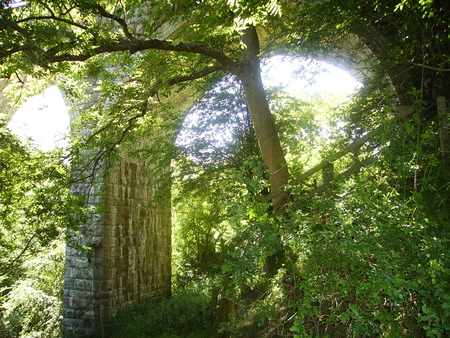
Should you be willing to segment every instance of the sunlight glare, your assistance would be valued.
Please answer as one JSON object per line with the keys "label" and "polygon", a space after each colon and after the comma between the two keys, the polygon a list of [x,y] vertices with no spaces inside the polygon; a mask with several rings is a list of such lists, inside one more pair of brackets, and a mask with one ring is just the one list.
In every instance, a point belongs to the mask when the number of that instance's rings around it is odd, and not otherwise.
{"label": "sunlight glare", "polygon": [[316,94],[331,93],[344,96],[350,96],[362,85],[344,70],[324,62],[315,60],[308,60],[298,57],[293,57],[277,55],[270,58],[263,63],[263,78],[265,83],[270,87],[280,87],[291,95],[296,96],[303,94],[312,95]]}
{"label": "sunlight glare", "polygon": [[57,86],[53,85],[46,89],[42,94],[35,96],[30,99],[20,108],[16,112],[8,123],[8,128],[23,141],[30,139],[33,146],[43,151],[49,151],[54,149],[67,147],[68,141],[66,137],[69,131],[70,118],[63,97]]}

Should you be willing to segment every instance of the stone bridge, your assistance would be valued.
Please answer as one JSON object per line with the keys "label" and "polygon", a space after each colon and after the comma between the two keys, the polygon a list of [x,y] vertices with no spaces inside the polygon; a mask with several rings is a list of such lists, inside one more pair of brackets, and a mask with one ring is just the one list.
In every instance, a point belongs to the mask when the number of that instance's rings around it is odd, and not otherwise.
{"label": "stone bridge", "polygon": [[[74,243],[68,243],[66,253],[63,327],[65,336],[76,337],[87,335],[99,327],[104,320],[111,317],[120,309],[155,297],[169,297],[171,292],[171,215],[170,172],[162,170],[153,163],[138,159],[123,149],[118,159],[100,162],[93,179],[82,181],[73,186],[74,193],[87,195],[87,205],[96,207],[88,222],[80,226],[80,235]],[[318,59],[346,68],[354,76],[360,79],[370,76],[370,70],[378,63],[377,58],[384,59],[390,50],[384,50],[383,36],[374,31],[369,35],[372,39],[361,40],[356,38],[346,40],[335,50],[331,49],[321,55],[316,55]],[[197,92],[189,92],[189,88],[165,98],[174,102],[181,121],[182,117],[201,94]],[[387,72],[391,79],[394,88],[401,92],[402,79],[396,77],[397,69],[388,69]],[[322,164],[312,169],[318,171],[329,165]],[[172,27],[163,35],[168,36],[176,30]]]}
{"label": "stone bridge", "polygon": [[[79,239],[79,243],[90,250],[81,250],[71,245],[67,246],[65,270],[64,315],[63,323],[65,336],[84,336],[101,326],[103,321],[109,318],[122,308],[156,297],[169,297],[171,292],[171,205],[169,172],[159,171],[154,164],[138,160],[123,151],[121,158],[112,162],[103,163],[94,182],[81,183],[73,187],[75,192],[89,195],[88,204],[94,206],[100,206],[102,211],[92,215],[91,221],[81,227],[83,237]],[[330,50],[325,54],[318,56],[319,59],[344,68],[360,81],[371,76],[371,69],[378,63],[373,51],[380,47],[363,45],[359,39],[343,41],[338,50]],[[202,93],[186,90],[166,98],[177,102],[176,106],[181,119]],[[300,180],[318,171],[329,167],[329,163],[321,163],[311,169],[299,178]],[[341,152],[346,153],[369,139],[369,135],[360,140],[355,140]],[[353,174],[362,166],[370,164],[373,159],[363,159],[347,172]],[[317,193],[326,189],[330,182],[324,179],[323,184],[310,194]],[[402,106],[401,111],[412,112],[408,106]],[[396,81],[391,81],[396,90],[400,90],[396,85]],[[343,155],[338,153],[336,158]]]}
{"label": "stone bridge", "polygon": [[[171,178],[170,170],[163,170],[170,167],[170,162],[157,164],[136,158],[123,149],[117,159],[101,161],[93,171],[91,167],[82,168],[80,176],[86,178],[72,187],[73,193],[85,196],[87,205],[94,208],[87,223],[80,226],[80,237],[76,238],[74,243],[69,242],[66,248],[63,326],[64,336],[75,337],[87,335],[97,329],[120,309],[154,298],[171,297]],[[170,98],[181,112],[188,111],[193,102],[184,99],[196,96],[187,89],[179,95],[174,94]],[[143,139],[142,144],[149,143]]]}
{"label": "stone bridge", "polygon": [[[91,216],[89,222],[81,226],[82,237],[77,239],[77,246],[68,244],[66,251],[63,324],[65,336],[70,337],[84,336],[99,328],[103,321],[109,318],[122,308],[156,297],[169,297],[171,292],[171,200],[168,173],[159,171],[155,173],[153,164],[135,159],[123,151],[120,159],[101,163],[94,178],[74,185],[73,192],[88,196],[87,204],[100,209]],[[321,59],[351,69],[351,73],[360,77],[367,64],[367,54],[358,54],[365,67],[358,65],[354,58],[344,59],[331,53]],[[188,90],[172,95],[168,100],[178,100],[177,108],[182,117],[200,95]],[[87,250],[78,248],[87,246]]]}

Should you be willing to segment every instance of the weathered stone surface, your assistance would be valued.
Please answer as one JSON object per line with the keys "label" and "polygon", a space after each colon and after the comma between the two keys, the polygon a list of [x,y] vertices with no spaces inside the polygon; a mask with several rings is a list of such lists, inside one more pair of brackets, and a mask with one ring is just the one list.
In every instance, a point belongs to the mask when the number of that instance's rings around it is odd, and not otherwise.
{"label": "weathered stone surface", "polygon": [[[101,321],[114,314],[121,308],[152,298],[170,295],[171,283],[171,227],[170,196],[154,198],[162,187],[157,183],[146,164],[122,160],[114,163],[104,183],[96,183],[104,186],[93,189],[106,192],[104,198],[90,196],[89,203],[96,206],[103,206],[104,214],[92,217],[91,222],[82,226],[83,237],[79,239],[79,244],[88,245],[91,249],[85,252],[69,246],[66,251],[64,307],[64,335],[70,337],[80,337],[99,327]],[[80,191],[84,191],[85,187],[75,187]]]}

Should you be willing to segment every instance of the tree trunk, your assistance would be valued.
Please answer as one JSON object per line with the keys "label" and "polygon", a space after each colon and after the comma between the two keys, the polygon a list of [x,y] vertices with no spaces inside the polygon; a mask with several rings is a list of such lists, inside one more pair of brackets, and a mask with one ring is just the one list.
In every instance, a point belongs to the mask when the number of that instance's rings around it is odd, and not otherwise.
{"label": "tree trunk", "polygon": [[259,51],[259,43],[257,34],[254,27],[249,27],[242,37],[242,41],[247,47],[242,54],[239,76],[242,83],[248,107],[252,120],[255,132],[264,162],[268,166],[270,174],[269,180],[270,184],[271,192],[280,192],[280,194],[274,197],[272,201],[275,209],[281,208],[289,199],[289,195],[284,190],[285,187],[289,180],[289,174],[287,166],[276,128],[274,119],[270,111],[266,94],[262,82],[261,76],[260,61],[258,57]]}
{"label": "tree trunk", "polygon": [[450,163],[450,139],[448,115],[447,111],[446,98],[443,96],[439,96],[437,99],[437,103],[438,115],[440,126],[440,133],[439,131],[440,139],[441,151],[444,161],[444,165],[448,166]]}

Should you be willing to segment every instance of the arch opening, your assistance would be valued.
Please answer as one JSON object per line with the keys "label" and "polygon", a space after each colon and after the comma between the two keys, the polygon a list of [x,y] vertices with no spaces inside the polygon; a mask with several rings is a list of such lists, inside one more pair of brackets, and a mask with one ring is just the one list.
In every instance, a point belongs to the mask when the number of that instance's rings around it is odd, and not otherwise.
{"label": "arch opening", "polygon": [[59,148],[66,148],[69,143],[68,134],[70,130],[70,119],[67,106],[66,106],[63,95],[56,85],[52,85],[47,88],[40,94],[34,96],[25,102],[13,115],[7,125],[10,130],[23,141],[29,141],[33,147],[43,151],[50,151]]}
{"label": "arch opening", "polygon": [[[267,194],[268,186],[266,169],[261,159],[246,104],[243,91],[235,77],[227,75],[211,87],[197,104],[190,109],[185,117],[175,143],[182,156],[171,163],[174,168],[174,184],[172,188],[173,242],[173,283],[176,289],[189,284],[189,279],[199,273],[212,281],[221,256],[232,244],[241,224],[233,224],[233,219],[240,212],[238,204],[248,198],[248,194],[259,196]],[[345,71],[322,61],[283,55],[277,55],[263,60],[262,73],[272,112],[276,119],[289,166],[294,176],[302,172],[304,163],[320,160],[320,149],[340,126],[340,109],[363,85]],[[191,236],[194,230],[198,232],[194,241]]]}
{"label": "arch opening", "polygon": [[[221,157],[225,156],[224,152],[228,151],[236,139],[240,125],[249,124],[249,118],[246,112],[244,93],[238,81],[233,75],[227,75],[212,86],[200,100],[188,112],[183,120],[182,125],[176,139],[175,144],[184,154],[188,154],[198,163],[210,160],[214,153]],[[264,85],[272,104],[271,109],[275,111],[280,108],[280,103],[273,102],[281,95],[288,96],[290,100],[309,101],[320,98],[324,100],[331,99],[336,107],[347,101],[363,85],[347,71],[326,62],[297,56],[290,56],[281,54],[262,59],[262,73]]]}

